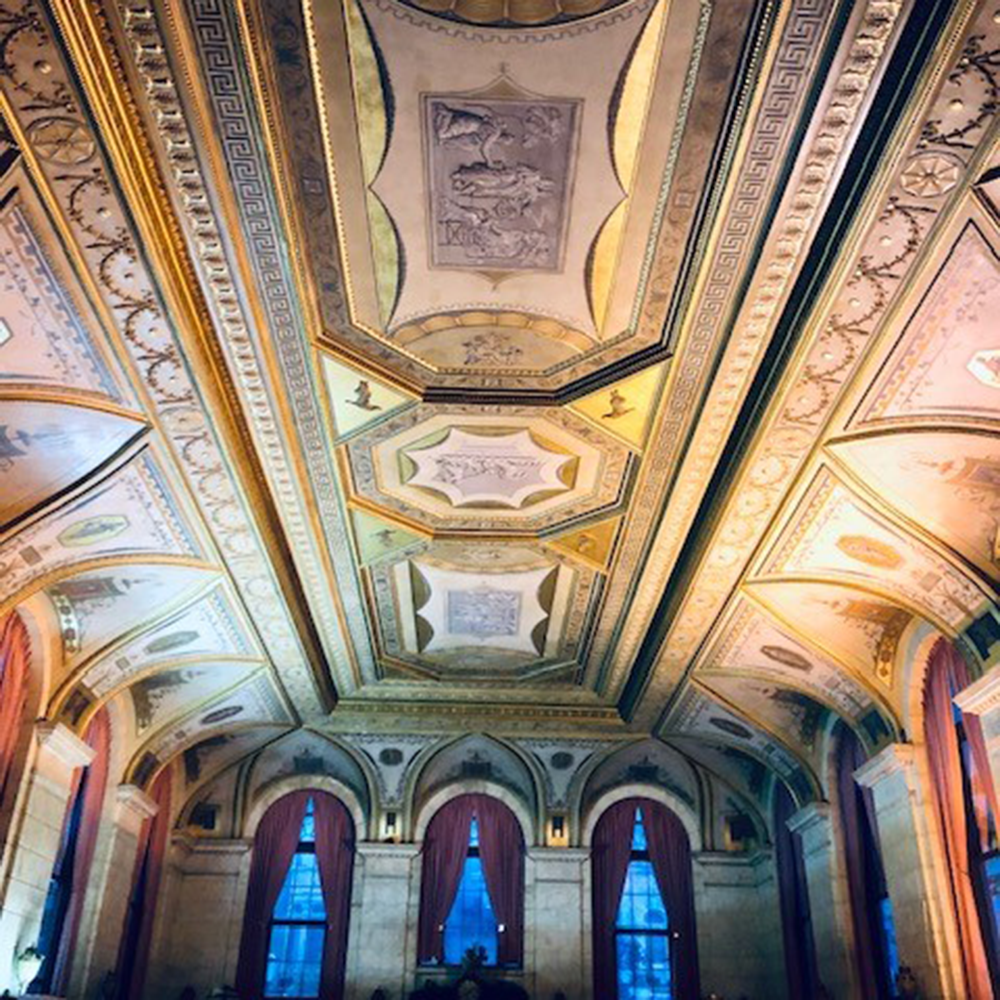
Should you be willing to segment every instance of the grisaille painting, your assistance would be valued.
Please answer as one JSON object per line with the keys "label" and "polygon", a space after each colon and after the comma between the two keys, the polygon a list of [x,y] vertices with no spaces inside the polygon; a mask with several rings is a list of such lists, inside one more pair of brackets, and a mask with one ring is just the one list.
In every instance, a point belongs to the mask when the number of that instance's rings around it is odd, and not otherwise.
{"label": "grisaille painting", "polygon": [[539,98],[484,95],[423,95],[426,158],[431,203],[430,238],[432,266],[498,271],[559,270],[561,263],[581,100]]}

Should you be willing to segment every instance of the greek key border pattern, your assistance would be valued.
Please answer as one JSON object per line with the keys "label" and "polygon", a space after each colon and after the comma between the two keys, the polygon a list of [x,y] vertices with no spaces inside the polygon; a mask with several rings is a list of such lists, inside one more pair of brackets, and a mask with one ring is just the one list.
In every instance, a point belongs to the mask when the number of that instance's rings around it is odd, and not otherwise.
{"label": "greek key border pattern", "polygon": [[[636,599],[641,607],[654,607],[701,499],[701,488],[719,459],[736,411],[749,384],[820,219],[822,206],[836,176],[836,167],[850,140],[904,8],[904,0],[871,0],[849,45],[847,58],[822,114],[821,126],[804,157],[789,206],[769,242],[767,254],[760,263],[752,293],[746,297],[738,315],[736,342],[727,349],[705,411],[700,417],[692,446],[684,457],[677,487],[653,544],[659,560],[645,575]],[[643,635],[637,629],[649,621],[636,616],[634,605],[615,654],[612,683],[617,691],[623,681],[624,664],[631,663]],[[718,294],[710,288],[698,321],[705,335],[723,313],[723,282],[717,282]],[[742,200],[750,200],[761,189],[752,169]],[[795,32],[797,55],[803,45],[816,45],[803,32]],[[780,91],[775,97],[775,111],[784,101]],[[720,249],[720,261],[726,257],[726,239]],[[767,137],[758,140],[763,150],[770,144]]]}
{"label": "greek key border pattern", "polygon": [[[660,653],[638,718],[651,724],[705,637],[733,594],[751,557],[780,508],[792,480],[804,464],[812,446],[882,330],[883,323],[936,224],[969,180],[969,167],[1000,110],[1000,88],[994,75],[981,102],[975,103],[966,125],[943,136],[937,129],[964,80],[991,79],[989,69],[1000,57],[1000,26],[993,19],[992,5],[981,3],[969,28],[957,40],[951,70],[944,75],[899,164],[884,205],[855,255],[855,265],[825,313],[824,326],[802,361],[744,468],[738,492],[745,502],[741,511],[731,504],[720,524],[697,579],[698,607],[687,599]],[[951,191],[922,196],[907,188],[904,173],[914,158],[934,149],[947,149],[962,167],[962,177]],[[861,287],[870,292],[873,304],[858,318],[850,302]],[[887,255],[885,247],[892,244],[892,228],[902,226],[907,236],[901,249]],[[961,146],[956,146],[955,134],[961,134]]]}
{"label": "greek key border pattern", "polygon": [[[216,328],[227,354],[230,370],[244,396],[244,409],[280,503],[281,519],[296,552],[296,564],[306,582],[308,598],[316,611],[333,658],[340,689],[354,687],[349,654],[344,647],[340,625],[324,573],[316,553],[300,489],[286,452],[286,438],[275,412],[273,390],[258,352],[259,333],[247,316],[200,167],[195,144],[176,85],[167,50],[154,10],[143,0],[116,0],[123,30],[131,46],[132,62],[145,89],[146,103],[155,125],[162,155],[172,173],[189,238],[217,319]],[[279,252],[271,239],[258,258],[266,263],[257,269],[268,303],[270,326],[280,337],[298,337],[294,308],[280,279]],[[263,183],[243,170],[246,212],[261,221],[251,229],[259,242],[267,240],[266,193]],[[245,132],[231,135],[230,154],[235,146],[249,156],[253,147],[252,136]],[[298,357],[293,383],[309,383],[308,364]]]}
{"label": "greek key border pattern", "polygon": [[64,216],[109,313],[115,317],[122,342],[150,396],[159,419],[193,493],[287,691],[299,711],[314,715],[323,710],[305,654],[247,506],[231,473],[229,463],[175,335],[159,301],[154,280],[147,271],[125,211],[116,194],[68,70],[44,15],[33,0],[17,3],[0,3],[0,83],[17,119],[30,136],[33,125],[57,109],[93,140],[91,151],[71,165],[38,158],[38,164],[53,193],[64,208]]}
{"label": "greek key border pattern", "polygon": [[[206,67],[205,84],[244,227],[246,243],[259,283],[295,419],[334,570],[344,618],[354,653],[365,680],[375,679],[375,667],[359,584],[347,541],[349,529],[319,407],[304,322],[281,239],[282,225],[271,196],[271,178],[257,140],[252,99],[248,95],[232,24],[224,0],[188,0],[189,19],[202,66]],[[337,665],[340,684],[348,690],[357,686],[344,650]]]}

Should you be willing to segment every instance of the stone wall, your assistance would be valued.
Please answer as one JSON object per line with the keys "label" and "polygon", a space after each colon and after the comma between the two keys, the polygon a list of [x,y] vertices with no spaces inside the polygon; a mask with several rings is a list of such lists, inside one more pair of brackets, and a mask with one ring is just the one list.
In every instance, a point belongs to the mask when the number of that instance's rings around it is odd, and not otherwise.
{"label": "stone wall", "polygon": [[[249,860],[247,840],[212,841],[202,845],[181,834],[174,839],[164,888],[166,904],[153,958],[149,987],[155,997],[174,998],[190,983],[201,997],[213,986],[234,981]],[[785,995],[780,928],[770,852],[761,852],[750,857],[704,851],[694,856],[699,951],[704,988],[734,998],[777,1000]],[[378,986],[386,990],[390,1000],[397,1000],[428,974],[416,968],[416,930],[420,893],[420,857],[417,845],[360,842],[357,847],[347,971],[347,1000],[367,1000]],[[519,977],[533,997],[548,1000],[560,990],[571,1000],[593,1000],[590,990],[590,852],[584,848],[532,847],[527,854],[525,968]]]}

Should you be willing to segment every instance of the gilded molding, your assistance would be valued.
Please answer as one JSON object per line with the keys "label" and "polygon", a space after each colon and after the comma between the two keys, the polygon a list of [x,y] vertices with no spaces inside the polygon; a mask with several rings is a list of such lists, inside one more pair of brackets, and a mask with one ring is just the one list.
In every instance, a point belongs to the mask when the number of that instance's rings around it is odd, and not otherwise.
{"label": "gilded molding", "polygon": [[[942,201],[937,193],[918,199],[904,193],[899,180],[911,157],[935,142],[929,124],[941,120],[952,97],[939,93],[946,80],[954,84],[977,69],[975,61],[1000,44],[1000,26],[993,20],[992,9],[982,6],[974,23],[965,30],[967,11],[958,16],[952,30],[953,55],[935,81],[924,112],[907,145],[900,148],[894,160],[895,172],[881,195],[881,210],[866,222],[868,228],[845,267],[844,282],[825,304],[823,317],[812,319],[821,331],[799,355],[784,384],[784,389],[742,470],[732,494],[735,498],[723,514],[692,590],[698,592],[698,605],[686,599],[654,667],[637,723],[652,725],[712,624],[732,594],[758,544],[781,507],[789,487],[811,453],[839,399],[858,370],[941,213],[957,199],[961,186]],[[976,144],[985,137],[998,105],[995,93],[985,114],[978,107],[971,116],[975,127],[962,133],[968,148],[963,184],[973,182]]]}
{"label": "gilded molding", "polygon": [[259,343],[266,338],[247,315],[236,276],[230,266],[225,243],[201,168],[194,140],[172,71],[166,43],[155,11],[145,0],[116,0],[122,30],[131,47],[132,62],[141,82],[163,159],[172,173],[178,203],[214,314],[219,339],[225,349],[231,373],[240,388],[247,420],[253,429],[256,444],[268,471],[268,480],[277,494],[282,523],[294,547],[297,568],[303,575],[308,596],[325,626],[322,632],[333,655],[338,686],[347,691],[355,686],[350,654],[343,641],[342,628],[332,597],[333,592],[314,543],[315,533],[289,453],[290,443],[277,410],[267,359],[260,357]]}
{"label": "gilded molding", "polygon": [[[826,102],[810,145],[800,159],[796,179],[784,201],[784,213],[772,232],[751,293],[743,300],[732,341],[727,348],[681,468],[666,511],[652,542],[658,558],[647,566],[617,646],[608,683],[609,694],[616,694],[621,688],[702,497],[703,490],[724,448],[735,418],[820,219],[821,211],[836,181],[844,153],[867,104],[905,6],[903,0],[871,0],[858,21],[838,77],[828,84]],[[702,295],[692,337],[706,337],[724,311],[736,279],[719,266],[728,251],[729,239],[722,240],[712,278]],[[752,156],[744,174],[742,197],[758,196],[758,163]],[[779,81],[764,107],[764,119],[769,100],[779,106],[785,84],[779,58],[774,71]],[[730,210],[729,227],[738,227],[746,214],[737,204]],[[768,130],[759,125],[761,146],[770,138]],[[799,42],[794,24],[788,30],[793,40]],[[677,430],[664,426],[659,431],[677,435]]]}
{"label": "gilded molding", "polygon": [[[10,122],[32,172],[45,181],[68,229],[68,236],[93,279],[98,296],[120,332],[123,344],[166,436],[272,656],[300,711],[314,715],[324,711],[308,662],[268,558],[248,502],[234,478],[213,418],[208,411],[132,234],[128,219],[98,152],[98,145],[80,108],[69,76],[44,18],[32,0],[16,5],[9,3],[0,6],[0,41],[4,58],[0,82]],[[54,107],[76,122],[78,136],[91,136],[89,142],[77,141],[68,163],[35,153],[30,140]],[[167,247],[172,246],[175,234],[164,232]],[[88,53],[80,52],[80,66],[88,64]],[[71,12],[75,18],[86,13],[75,6]],[[75,33],[70,42],[84,44]]]}

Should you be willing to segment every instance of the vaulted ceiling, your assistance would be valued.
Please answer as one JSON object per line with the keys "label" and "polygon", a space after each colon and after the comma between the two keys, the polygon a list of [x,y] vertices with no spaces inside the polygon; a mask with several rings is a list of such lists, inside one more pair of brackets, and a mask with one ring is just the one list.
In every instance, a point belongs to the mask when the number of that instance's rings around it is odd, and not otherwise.
{"label": "vaulted ceiling", "polygon": [[753,795],[763,766],[805,802],[821,788],[825,732],[842,717],[873,750],[906,727],[912,695],[905,666],[928,636],[947,634],[980,667],[997,655],[1000,556],[1000,13],[989,3],[886,0],[251,0],[0,0],[0,609],[22,608],[45,663],[44,713],[80,729],[106,703],[128,736],[126,774],[141,785],[178,756],[217,773],[299,726],[350,739],[481,731],[546,741],[631,741],[651,734]]}

